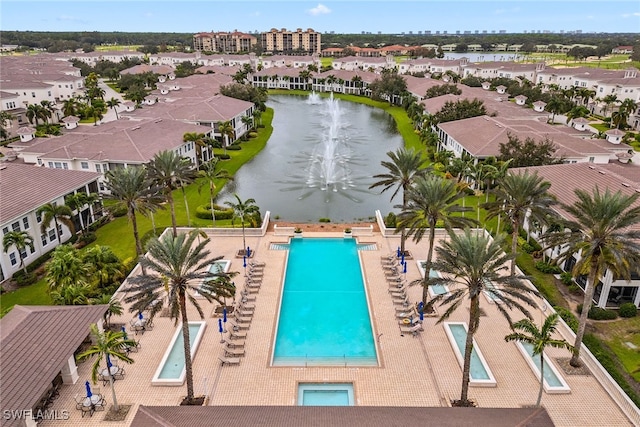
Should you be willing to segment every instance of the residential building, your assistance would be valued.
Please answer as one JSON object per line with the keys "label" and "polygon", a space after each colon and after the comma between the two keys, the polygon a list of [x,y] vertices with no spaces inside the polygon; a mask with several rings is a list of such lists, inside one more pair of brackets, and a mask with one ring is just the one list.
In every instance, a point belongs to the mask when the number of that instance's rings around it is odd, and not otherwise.
{"label": "residential building", "polygon": [[274,28],[267,32],[261,33],[261,44],[264,51],[270,53],[283,53],[287,54],[296,52],[321,53],[321,33],[317,32],[310,28],[305,31],[299,28],[295,31],[289,31],[285,29],[278,30]]}
{"label": "residential building", "polygon": [[[57,233],[53,221],[45,230],[41,229],[43,217],[36,212],[39,208],[48,203],[61,205],[65,203],[65,196],[76,192],[97,193],[99,174],[95,172],[66,170],[54,168],[39,167],[23,163],[17,160],[0,162],[0,229],[3,236],[10,231],[26,231],[33,239],[33,248],[24,249],[22,255],[25,265],[28,265],[38,258],[69,239],[75,232],[59,222],[59,228]],[[21,269],[20,256],[14,246],[0,255],[0,282],[9,278],[17,271]],[[87,225],[93,223],[102,212],[100,204],[92,206],[87,205],[75,212],[75,223]]]}
{"label": "residential building", "polygon": [[257,44],[257,37],[235,30],[231,32],[222,32],[198,33],[193,36],[194,51],[202,51],[228,53],[239,53],[251,51]]}

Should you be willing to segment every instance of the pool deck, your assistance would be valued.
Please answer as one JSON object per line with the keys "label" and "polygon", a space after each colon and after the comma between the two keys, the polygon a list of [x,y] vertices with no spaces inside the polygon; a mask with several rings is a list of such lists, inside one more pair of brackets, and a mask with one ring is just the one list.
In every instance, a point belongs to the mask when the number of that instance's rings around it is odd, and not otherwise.
{"label": "pool deck", "polygon": [[[270,243],[287,242],[287,237],[268,232],[264,237],[246,237],[247,244],[255,250],[255,260],[266,263],[263,283],[255,300],[256,310],[246,340],[246,356],[242,357],[240,365],[222,367],[218,358],[223,352],[213,305],[201,300],[207,327],[193,363],[195,395],[207,394],[207,405],[296,405],[298,382],[352,382],[354,386],[355,404],[365,406],[448,406],[451,399],[460,398],[461,370],[442,325],[436,323],[437,318],[425,318],[424,331],[416,337],[401,334],[379,257],[392,253],[399,245],[399,237],[384,237],[379,233],[358,237],[359,243],[376,243],[378,250],[360,251],[375,336],[378,340],[379,367],[269,367],[287,251],[269,249]],[[69,411],[69,421],[44,421],[42,425],[88,426],[129,426],[139,405],[176,406],[186,393],[186,387],[152,386],[151,380],[175,331],[174,321],[165,317],[155,317],[153,330],[132,337],[141,341],[141,351],[131,354],[135,364],[125,366],[126,378],[115,382],[118,403],[133,405],[125,422],[105,422],[103,411],[82,419],[73,399],[76,394],[84,395],[84,381],[90,378],[91,361],[86,361],[78,366],[79,379],[76,384],[63,386],[51,409]],[[485,312],[475,338],[497,381],[497,386],[492,388],[470,387],[469,396],[481,407],[520,407],[535,404],[539,383],[514,343],[504,343],[504,336],[510,333],[507,322],[485,298],[481,296],[481,306]],[[543,394],[542,402],[556,426],[626,426],[633,425],[592,375],[568,375],[559,369],[572,391],[568,394]],[[235,279],[240,288],[243,281],[242,259],[234,257],[242,244],[242,237],[214,236],[209,244],[212,254],[232,260],[230,271],[241,272]],[[426,259],[427,239],[418,245],[407,240],[407,249],[418,259]],[[465,304],[450,316],[450,321],[467,321],[468,311]],[[415,260],[409,260],[407,278],[412,281],[420,276]],[[342,232],[307,233],[307,237],[342,237]],[[112,323],[128,324],[133,315],[127,311],[125,315],[110,319]],[[548,349],[545,353],[552,358],[569,356],[566,350]],[[414,287],[409,291],[412,302],[419,301],[422,288]],[[109,405],[113,404],[110,387],[99,385]],[[545,313],[534,307],[533,318],[540,323]],[[200,320],[195,309],[189,305],[189,320]],[[348,321],[349,313],[336,313]]]}

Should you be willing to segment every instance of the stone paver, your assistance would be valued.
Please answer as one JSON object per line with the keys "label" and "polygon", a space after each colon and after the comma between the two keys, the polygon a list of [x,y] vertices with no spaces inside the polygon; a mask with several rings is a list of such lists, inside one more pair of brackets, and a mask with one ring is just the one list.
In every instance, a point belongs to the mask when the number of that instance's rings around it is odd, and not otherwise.
{"label": "stone paver", "polygon": [[[246,353],[239,366],[221,366],[217,358],[222,353],[216,318],[211,316],[214,306],[202,300],[207,328],[194,361],[194,386],[197,395],[207,394],[207,405],[297,405],[297,385],[302,382],[353,382],[356,405],[373,406],[446,406],[450,400],[460,397],[461,369],[445,334],[443,324],[436,324],[437,318],[425,318],[424,332],[417,337],[401,334],[395,316],[395,310],[380,263],[380,256],[392,253],[399,244],[399,237],[385,238],[378,234],[359,237],[359,241],[376,243],[378,251],[359,251],[364,272],[379,360],[379,367],[269,367],[284,274],[286,251],[269,250],[270,242],[284,242],[287,238],[268,233],[263,238],[247,237],[247,244],[256,250],[255,259],[266,262],[263,284],[256,297],[254,318],[247,334]],[[64,386],[52,409],[69,410],[71,418],[63,425],[80,426],[95,424],[106,427],[129,425],[138,405],[177,405],[186,392],[186,387],[160,387],[151,385],[151,380],[175,330],[174,322],[167,318],[156,318],[154,329],[140,336],[142,350],[132,356],[136,363],[126,366],[126,378],[115,383],[119,403],[134,405],[125,423],[102,422],[103,414],[98,412],[91,418],[82,418],[74,408],[73,396],[84,393],[84,381],[89,379],[91,360],[79,365],[80,380],[74,385]],[[482,318],[476,340],[497,381],[497,386],[492,388],[471,387],[469,395],[482,407],[519,407],[535,403],[538,387],[538,381],[513,343],[505,343],[503,337],[510,332],[507,323],[495,307],[483,298],[481,305],[488,316]],[[627,426],[631,424],[593,376],[564,376],[572,393],[563,395],[543,394],[543,403],[557,426]],[[242,260],[233,256],[242,244],[241,237],[213,237],[209,246],[213,253],[232,260],[231,271],[242,271]],[[418,245],[411,241],[407,242],[407,249],[423,260],[426,250],[426,240]],[[468,312],[465,305],[451,315],[451,321],[467,321]],[[407,275],[409,280],[420,278],[415,260],[410,260]],[[418,286],[409,289],[411,301],[418,301],[422,292]],[[314,237],[342,237],[341,233],[304,233]],[[100,386],[109,404],[113,403],[109,386]],[[553,349],[547,352],[552,357],[567,356],[566,351]],[[128,323],[132,315],[128,313],[112,322]],[[534,319],[540,321],[544,315],[538,308],[532,310]],[[190,321],[199,318],[192,306],[189,310]],[[236,283],[243,283],[242,273],[236,279]],[[348,317],[348,313],[336,313],[342,316]]]}

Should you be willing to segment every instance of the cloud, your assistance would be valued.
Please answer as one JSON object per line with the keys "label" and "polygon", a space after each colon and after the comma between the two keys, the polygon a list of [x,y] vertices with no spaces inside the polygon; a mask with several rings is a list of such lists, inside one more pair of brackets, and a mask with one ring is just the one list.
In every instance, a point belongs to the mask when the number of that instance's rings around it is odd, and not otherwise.
{"label": "cloud", "polygon": [[56,18],[58,21],[75,22],[86,23],[87,21],[81,18],[69,15],[60,15]]}
{"label": "cloud", "polygon": [[329,8],[322,4],[318,4],[316,7],[312,8],[307,11],[310,14],[315,16],[324,14],[328,14],[332,12]]}
{"label": "cloud", "polygon": [[633,17],[631,16],[636,16],[636,17],[640,16],[640,12],[636,12],[632,13],[627,13],[620,15],[624,18]]}

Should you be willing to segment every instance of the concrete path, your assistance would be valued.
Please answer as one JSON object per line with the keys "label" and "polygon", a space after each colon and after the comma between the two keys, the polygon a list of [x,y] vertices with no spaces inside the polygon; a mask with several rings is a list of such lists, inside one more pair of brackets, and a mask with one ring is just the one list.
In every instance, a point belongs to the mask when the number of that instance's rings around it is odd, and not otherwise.
{"label": "concrete path", "polygon": [[[100,79],[98,83],[99,87],[104,90],[105,93],[104,98],[105,102],[113,98],[119,99],[122,103],[126,102],[122,95],[114,90],[105,83],[104,79]],[[117,120],[117,116],[113,108],[108,108],[102,119],[99,123],[103,123]],[[119,113],[125,110],[124,105],[120,105],[115,108]]]}

